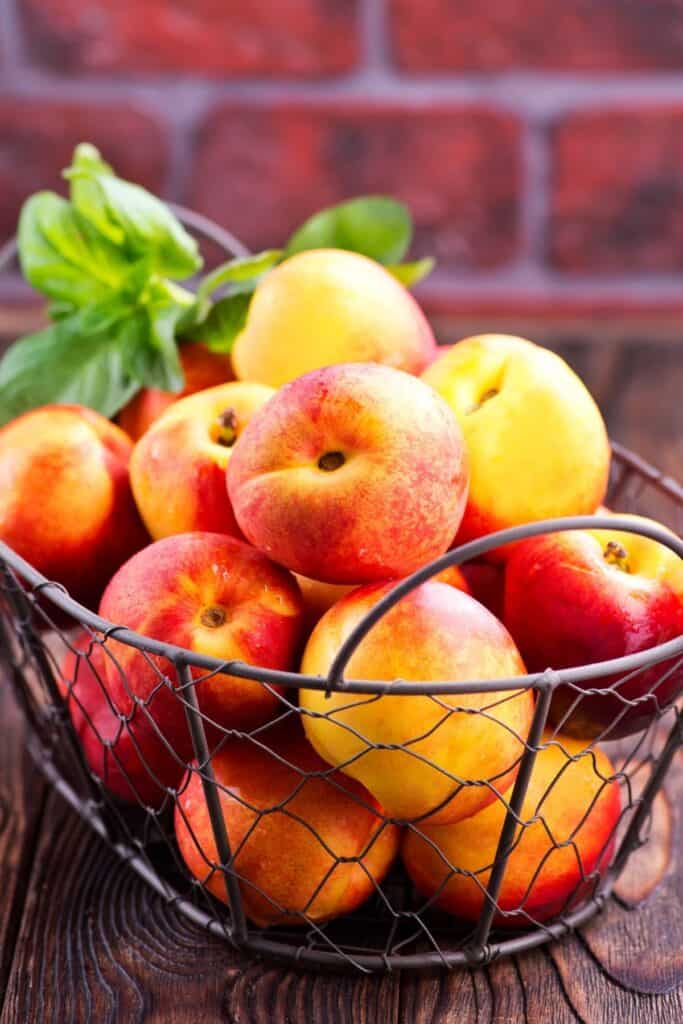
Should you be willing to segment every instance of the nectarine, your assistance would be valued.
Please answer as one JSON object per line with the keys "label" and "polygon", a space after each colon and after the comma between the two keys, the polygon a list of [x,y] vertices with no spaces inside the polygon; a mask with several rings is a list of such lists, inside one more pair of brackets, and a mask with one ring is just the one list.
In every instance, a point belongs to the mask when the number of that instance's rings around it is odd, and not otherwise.
{"label": "nectarine", "polygon": [[[521,650],[530,671],[541,671],[550,666],[560,669],[616,658],[638,652],[683,635],[683,563],[673,551],[644,536],[615,530],[581,530],[536,537],[520,544],[507,562],[504,619]],[[592,678],[578,684],[560,686],[554,693],[550,718],[570,735],[613,739],[636,732],[646,726],[661,708],[672,702],[683,689],[683,666],[667,661],[617,677]],[[582,693],[591,688],[604,689],[605,693]]]}
{"label": "nectarine", "polygon": [[343,362],[376,362],[417,374],[429,363],[435,348],[433,334],[419,306],[406,289],[381,265],[358,253],[336,249],[321,249],[303,252],[293,256],[265,275],[256,288],[249,310],[246,325],[236,339],[232,355],[237,378],[257,381],[276,387],[317,368]]}
{"label": "nectarine", "polygon": [[[305,919],[321,922],[355,909],[367,899],[386,874],[398,848],[398,828],[384,822],[381,809],[361,785],[328,769],[309,745],[296,722],[289,721],[260,733],[258,743],[247,740],[227,742],[212,760],[221,806],[247,916],[259,925],[303,923]],[[179,797],[175,816],[177,842],[187,867],[218,898],[226,902],[226,889],[198,769],[195,764]]]}
{"label": "nectarine", "polygon": [[139,510],[152,537],[158,539],[175,534],[196,531],[219,532],[241,537],[227,493],[225,470],[236,442],[252,416],[273,394],[272,390],[262,385],[245,382],[232,382],[202,391],[176,402],[153,424],[136,445],[131,460],[131,484]]}
{"label": "nectarine", "polygon": [[423,377],[449,404],[463,429],[469,458],[471,478],[469,500],[457,538],[458,543],[504,528],[545,518],[590,513],[604,500],[611,454],[605,426],[598,408],[582,381],[558,355],[524,339],[500,335],[484,335],[460,341],[424,371]]}
{"label": "nectarine", "polygon": [[[584,744],[568,737],[547,735],[536,760],[520,816],[521,820],[508,861],[498,899],[495,923],[504,927],[522,927],[557,916],[590,895],[597,880],[608,865],[614,847],[614,833],[622,809],[619,789],[611,762],[603,751],[584,749]],[[411,828],[404,837],[402,859],[417,889],[441,909],[468,920],[476,920],[482,908],[506,812],[506,803],[499,799],[479,813],[452,826]]]}
{"label": "nectarine", "polygon": [[156,731],[153,722],[142,707],[136,707],[127,715],[120,713],[115,705],[105,680],[106,653],[85,631],[76,640],[65,658],[57,681],[67,706],[87,764],[111,794],[123,801],[160,808],[168,798],[168,788],[176,788],[184,773],[184,764]]}
{"label": "nectarine", "polygon": [[79,405],[51,405],[32,410],[0,428],[0,538],[49,579],[62,583],[74,599],[94,608],[113,572],[148,540],[134,503],[129,484],[128,466],[132,445],[126,434],[98,413]]}
{"label": "nectarine", "polygon": [[[507,678],[524,674],[524,665],[508,632],[481,604],[449,584],[429,582],[404,597],[368,632],[347,664],[347,679],[432,681],[433,696],[360,694],[336,689],[328,695],[322,690],[303,689],[299,695],[306,733],[316,750],[327,762],[362,782],[389,814],[399,819],[449,823],[475,813],[513,783],[534,710],[531,691],[477,692],[454,695],[439,692],[438,682]],[[360,587],[332,607],[319,621],[306,646],[301,667],[305,674],[326,676],[340,647],[355,626],[391,588],[391,583]]]}
{"label": "nectarine", "polygon": [[[303,608],[300,594],[292,575],[243,542],[221,534],[190,533],[167,538],[150,545],[127,562],[112,579],[102,599],[100,614],[110,621],[151,637],[225,661],[237,660],[271,669],[292,669],[302,638]],[[111,638],[107,647],[117,660],[106,660],[107,683],[118,707],[128,713],[136,699],[142,699],[165,737],[183,757],[191,752],[182,699],[174,690],[174,667],[158,656],[148,656]],[[248,728],[271,718],[279,708],[278,689],[225,673],[210,674],[194,668],[199,704],[207,718],[226,728]]]}
{"label": "nectarine", "polygon": [[245,536],[261,550],[293,571],[317,580],[334,583],[356,583],[404,576],[446,550],[460,521],[467,493],[467,468],[460,430],[447,405],[417,378],[382,365],[357,363],[325,367],[287,384],[252,419],[235,446],[228,467],[228,488],[236,519]]}

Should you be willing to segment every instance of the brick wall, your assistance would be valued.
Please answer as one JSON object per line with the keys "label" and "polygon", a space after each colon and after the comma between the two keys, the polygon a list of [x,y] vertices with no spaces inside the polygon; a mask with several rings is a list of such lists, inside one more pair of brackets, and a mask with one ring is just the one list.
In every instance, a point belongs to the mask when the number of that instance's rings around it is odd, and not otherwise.
{"label": "brick wall", "polygon": [[409,201],[417,223],[415,254],[436,254],[440,267],[421,295],[446,336],[484,328],[599,333],[657,331],[677,337],[683,306],[683,0],[494,0],[194,0],[0,0],[0,235],[11,233],[22,197],[38,187],[54,187],[74,143],[86,137],[99,145],[122,173],[218,219],[254,247],[279,244],[293,226],[318,207],[360,192],[387,191]]}

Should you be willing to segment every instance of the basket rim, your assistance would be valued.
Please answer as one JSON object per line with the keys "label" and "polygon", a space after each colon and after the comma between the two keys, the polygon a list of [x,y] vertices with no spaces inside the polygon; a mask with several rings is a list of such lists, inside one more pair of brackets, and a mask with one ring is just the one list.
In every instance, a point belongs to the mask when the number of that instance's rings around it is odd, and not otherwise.
{"label": "basket rim", "polygon": [[[50,581],[5,543],[0,540],[0,558],[33,588],[69,617],[103,635],[105,642],[111,638],[152,655],[163,657],[176,667],[193,666],[209,673],[226,672],[237,677],[287,689],[306,689],[382,695],[448,695],[529,690],[553,690],[561,684],[573,684],[617,674],[624,674],[683,655],[683,636],[626,656],[576,667],[534,673],[503,679],[467,681],[388,681],[344,679],[341,674],[346,660],[337,658],[328,676],[312,676],[302,673],[263,668],[238,661],[225,661],[143,635],[105,619],[73,599],[61,584]],[[683,559],[683,540],[664,528],[650,529],[634,523],[630,517],[611,514],[607,516],[578,516],[547,520],[497,532],[450,550],[395,586],[386,597],[391,604],[416,586],[452,565],[457,565],[505,543],[548,532],[576,529],[618,529],[622,531],[640,533],[668,546]],[[683,488],[673,478],[665,476],[645,460],[616,442],[612,442],[613,454],[620,463],[644,476],[659,489],[683,506]],[[351,649],[372,626],[370,622],[350,645]]]}

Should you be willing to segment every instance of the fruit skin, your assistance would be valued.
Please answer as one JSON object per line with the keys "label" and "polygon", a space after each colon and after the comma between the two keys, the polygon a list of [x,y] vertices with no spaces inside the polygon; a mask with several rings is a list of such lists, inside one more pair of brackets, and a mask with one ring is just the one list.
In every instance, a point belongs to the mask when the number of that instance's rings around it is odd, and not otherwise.
{"label": "fruit skin", "polygon": [[[247,916],[258,925],[302,923],[301,913],[319,922],[354,910],[370,896],[386,874],[398,850],[399,830],[395,825],[384,825],[380,805],[357,783],[337,773],[304,779],[303,773],[326,771],[327,766],[319,759],[295,722],[289,721],[259,734],[259,746],[247,740],[229,740],[212,760],[223,814],[232,851],[236,852],[235,869],[241,877],[241,891]],[[220,864],[199,774],[191,771],[178,799],[175,818],[176,840],[189,871],[203,882],[209,874],[209,864]],[[226,902],[224,875],[216,869],[206,883],[213,895]],[[335,865],[334,856],[358,859]],[[252,829],[259,811],[278,808],[264,815]]]}
{"label": "fruit skin", "polygon": [[[296,579],[301,591],[306,611],[306,627],[309,634],[324,613],[343,597],[356,588],[352,585],[324,583],[307,577],[295,574]],[[467,593],[471,592],[463,573],[457,566],[451,566],[432,579],[454,586]]]}
{"label": "fruit skin", "polygon": [[[526,823],[540,814],[557,844],[575,840],[562,848],[553,850],[553,843],[541,819],[525,826],[522,836],[518,828],[515,847],[510,854],[498,900],[500,910],[514,916],[496,913],[494,921],[500,927],[527,927],[535,921],[547,921],[591,896],[596,879],[582,881],[579,858],[586,876],[603,873],[609,864],[614,848],[613,832],[619,820],[621,808],[619,784],[612,779],[615,770],[605,753],[598,749],[586,751],[583,743],[563,735],[543,737],[548,746],[538,752],[520,817]],[[476,920],[481,911],[506,811],[506,804],[498,799],[481,812],[454,825],[407,831],[402,846],[402,859],[418,891],[433,900],[437,907],[470,921]],[[455,868],[474,873],[477,878],[450,873],[446,860]]]}
{"label": "fruit skin", "polygon": [[471,594],[499,619],[503,620],[505,574],[504,565],[499,562],[487,561],[483,558],[473,560],[460,566],[462,573]]}
{"label": "fruit skin", "polygon": [[[580,379],[559,356],[524,339],[502,335],[482,335],[462,340],[424,372],[422,379],[435,388],[450,405],[463,431],[469,455],[471,480],[468,503],[456,542],[460,543],[507,527],[551,517],[592,513],[604,498],[608,480],[610,449],[604,422],[594,401]],[[487,399],[487,392],[497,392]]]}
{"label": "fruit skin", "polygon": [[179,356],[185,379],[185,386],[181,392],[175,393],[153,388],[144,388],[118,413],[117,420],[120,427],[130,436],[133,441],[137,441],[160,415],[175,402],[197,392],[235,379],[230,356],[213,352],[201,342],[183,343],[179,349]]}
{"label": "fruit skin", "polygon": [[[300,696],[306,734],[322,758],[363,783],[389,814],[398,819],[447,823],[474,814],[496,797],[494,790],[479,783],[490,778],[502,792],[512,784],[523,747],[517,736],[527,737],[533,710],[533,692],[444,694],[440,697],[362,694],[334,691],[327,698],[324,691],[301,689]],[[466,681],[512,677],[524,674],[524,665],[508,632],[480,603],[453,587],[439,582],[423,584],[387,613],[363,639],[344,670],[346,679],[436,681]],[[342,643],[352,629],[393,585],[379,584],[359,588],[332,607],[317,624],[303,653],[302,673],[325,676]],[[409,745],[404,749],[368,749],[367,743]],[[444,770],[469,783],[460,789]],[[473,714],[471,710],[487,708],[487,714]],[[448,714],[451,707],[470,709]]]}
{"label": "fruit skin", "polygon": [[153,539],[194,531],[219,532],[242,538],[227,494],[225,472],[233,450],[232,445],[220,444],[218,439],[223,428],[219,418],[226,414],[234,416],[234,428],[230,424],[226,437],[239,436],[254,413],[266,403],[274,392],[265,386],[247,382],[232,382],[204,390],[174,403],[150,428],[135,446],[130,464],[131,484],[140,513]]}
{"label": "fruit skin", "polygon": [[62,583],[73,598],[94,609],[105,585],[118,566],[149,541],[130,493],[128,466],[132,445],[126,434],[98,413],[79,405],[47,405],[22,415],[0,429],[0,537],[47,578]]}
{"label": "fruit skin", "polygon": [[[671,550],[647,538],[618,530],[570,531],[531,539],[518,547],[507,563],[504,620],[520,648],[530,671],[540,671],[549,666],[559,669],[606,660],[641,651],[683,634],[683,563]],[[610,687],[620,680],[618,675],[557,688],[554,695],[550,715],[563,731],[581,737],[596,737],[605,731],[605,738],[613,739],[639,731],[651,721],[658,709],[674,700],[683,688],[683,666],[670,673],[649,699],[645,696],[674,664],[671,660],[635,673],[617,688],[625,700],[646,699],[630,708],[615,694],[581,695],[581,689]],[[630,571],[623,571],[604,557],[610,543],[624,550]]]}
{"label": "fruit skin", "polygon": [[437,343],[429,361],[429,365],[431,365],[454,347],[454,343],[445,344]]}
{"label": "fruit skin", "polygon": [[65,700],[87,764],[111,794],[120,800],[138,805],[142,804],[159,810],[168,798],[166,787],[177,788],[184,772],[184,765],[166,746],[142,708],[137,708],[125,719],[118,714],[106,684],[106,653],[84,631],[73,643],[73,648],[65,657],[57,681],[62,696]]}
{"label": "fruit skin", "polygon": [[[289,573],[246,544],[228,536],[199,532],[168,537],[143,549],[118,571],[104,593],[99,612],[104,618],[150,637],[226,661],[237,660],[271,669],[291,669],[295,664],[302,638],[303,608],[297,585]],[[107,647],[117,659],[106,661],[107,683],[119,708],[126,712],[132,709],[134,696],[148,701],[148,710],[169,742],[185,760],[192,754],[182,702],[171,688],[161,683],[162,674],[176,684],[173,666],[160,656],[147,656],[110,638]],[[201,709],[207,717],[225,728],[248,728],[268,720],[281,709],[277,688],[267,688],[259,683],[223,673],[207,676],[201,669],[193,668],[193,677],[202,679],[196,689]]]}
{"label": "fruit skin", "polygon": [[354,584],[333,584],[311,579],[299,574],[294,574],[300,589],[305,609],[306,631],[310,632],[320,619],[324,613],[343,597],[355,589]]}
{"label": "fruit skin", "polygon": [[[334,583],[356,583],[400,577],[421,566],[446,550],[460,521],[467,493],[467,463],[460,431],[446,404],[416,378],[384,366],[357,363],[325,367],[285,385],[251,421],[235,446],[228,467],[228,488],[236,519],[245,536],[261,550],[293,571],[317,580]],[[329,471],[319,467],[319,460],[326,455],[343,456],[343,464]]]}
{"label": "fruit skin", "polygon": [[268,273],[258,285],[251,302],[246,325],[235,341],[232,358],[236,376],[277,387],[317,368],[345,362],[377,362],[418,375],[432,358],[436,346],[431,329],[419,306],[406,289],[376,262],[357,253],[336,249],[319,249],[296,254]]}

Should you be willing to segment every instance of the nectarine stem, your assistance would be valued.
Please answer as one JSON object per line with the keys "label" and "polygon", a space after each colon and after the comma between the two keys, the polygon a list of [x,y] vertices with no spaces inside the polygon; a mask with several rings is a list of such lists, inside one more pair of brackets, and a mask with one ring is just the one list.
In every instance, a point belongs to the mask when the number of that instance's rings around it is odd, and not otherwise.
{"label": "nectarine stem", "polygon": [[611,540],[607,544],[603,552],[603,556],[607,563],[614,566],[627,573],[630,572],[630,568],[627,553],[624,547],[616,541]]}
{"label": "nectarine stem", "polygon": [[342,452],[338,451],[331,451],[325,453],[318,458],[318,467],[324,471],[333,471],[341,467],[345,463],[345,458]]}
{"label": "nectarine stem", "polygon": [[478,402],[476,402],[468,411],[467,409],[468,414],[473,413],[481,409],[484,404],[499,393],[497,388],[491,388],[483,393]]}
{"label": "nectarine stem", "polygon": [[233,408],[228,408],[218,416],[219,430],[216,439],[217,443],[230,448],[237,441],[237,431],[238,423],[237,416]]}
{"label": "nectarine stem", "polygon": [[223,625],[226,620],[226,615],[225,610],[217,606],[212,606],[207,608],[201,613],[200,620],[205,627],[212,628],[217,628]]}

